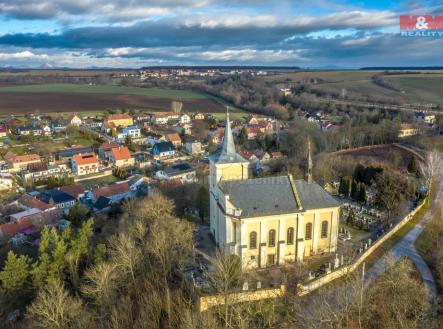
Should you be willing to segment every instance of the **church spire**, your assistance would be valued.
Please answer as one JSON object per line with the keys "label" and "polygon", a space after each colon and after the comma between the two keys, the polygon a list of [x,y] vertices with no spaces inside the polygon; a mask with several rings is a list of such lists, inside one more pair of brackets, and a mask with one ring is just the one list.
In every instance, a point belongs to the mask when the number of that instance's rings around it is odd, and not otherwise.
{"label": "church spire", "polygon": [[313,165],[311,155],[311,144],[309,139],[308,142],[308,161],[307,176],[307,180],[308,184],[311,184],[313,180],[312,177],[312,173]]}
{"label": "church spire", "polygon": [[223,143],[222,148],[222,152],[221,150],[222,155],[225,155],[229,157],[235,156],[236,154],[235,146],[233,136],[229,119],[229,111],[227,106],[226,111],[226,123],[225,127]]}

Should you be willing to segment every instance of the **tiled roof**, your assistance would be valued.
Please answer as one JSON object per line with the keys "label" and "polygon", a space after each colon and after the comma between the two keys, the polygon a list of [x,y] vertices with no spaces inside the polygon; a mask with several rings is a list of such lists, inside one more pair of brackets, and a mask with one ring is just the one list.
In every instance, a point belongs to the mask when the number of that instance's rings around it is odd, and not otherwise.
{"label": "tiled roof", "polygon": [[8,153],[5,157],[7,160],[13,163],[26,163],[30,162],[41,161],[40,156],[37,154],[32,154],[20,155],[10,154]]}
{"label": "tiled roof", "polygon": [[131,119],[131,115],[130,117],[128,114],[112,114],[108,115],[106,119],[107,121],[118,120],[127,119]]}
{"label": "tiled roof", "polygon": [[64,192],[76,198],[80,196],[78,195],[84,194],[85,192],[83,185],[79,184],[75,184],[71,185],[68,185],[60,187],[59,190]]}
{"label": "tiled roof", "polygon": [[60,190],[54,189],[44,194],[46,195],[42,198],[42,201],[47,203],[49,204],[53,201],[57,204],[64,203],[66,202],[75,200],[75,197],[71,195]]}
{"label": "tiled roof", "polygon": [[107,197],[119,194],[126,193],[130,191],[130,187],[128,182],[123,182],[125,183],[120,183],[109,185],[104,186],[93,189],[92,192],[96,201],[99,197],[103,196]]}
{"label": "tiled roof", "polygon": [[17,202],[25,207],[30,208],[36,208],[42,210],[42,211],[47,210],[53,208],[53,206],[45,203],[41,201],[34,197],[27,194],[23,194],[17,201]]}
{"label": "tiled roof", "polygon": [[181,139],[178,133],[170,133],[172,134],[167,134],[166,136],[167,140],[171,141],[172,142],[181,142]]}
{"label": "tiled roof", "polygon": [[131,154],[129,150],[126,146],[122,146],[122,147],[113,148],[112,151],[114,158],[116,161],[121,160],[127,160],[131,158]]}
{"label": "tiled roof", "polygon": [[77,164],[77,165],[81,165],[96,164],[98,161],[98,159],[95,153],[90,152],[90,153],[75,154],[73,157],[73,158]]}
{"label": "tiled roof", "polygon": [[119,146],[120,145],[116,142],[112,141],[113,142],[106,142],[101,144],[100,148],[105,152],[111,151],[112,148],[118,148]]}
{"label": "tiled roof", "polygon": [[90,147],[73,147],[70,149],[63,150],[58,153],[58,156],[61,158],[68,158],[73,156],[76,154],[93,152],[93,149]]}

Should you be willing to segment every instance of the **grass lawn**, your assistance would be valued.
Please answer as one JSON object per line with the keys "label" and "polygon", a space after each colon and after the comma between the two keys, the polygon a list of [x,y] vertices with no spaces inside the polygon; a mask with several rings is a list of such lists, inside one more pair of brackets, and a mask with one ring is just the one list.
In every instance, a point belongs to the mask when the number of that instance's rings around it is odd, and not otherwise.
{"label": "grass lawn", "polygon": [[90,189],[95,187],[99,185],[103,185],[115,183],[116,182],[120,180],[116,177],[112,175],[110,175],[108,176],[102,177],[94,179],[86,180],[79,182],[80,183],[83,185],[85,189]]}
{"label": "grass lawn", "polygon": [[1,87],[0,92],[35,93],[55,93],[59,92],[66,93],[88,93],[123,94],[131,94],[152,97],[176,98],[179,99],[199,99],[212,98],[214,97],[206,94],[188,90],[179,90],[155,88],[145,88],[129,87],[110,85],[99,85],[77,84],[38,84],[36,85],[27,85],[19,86]]}

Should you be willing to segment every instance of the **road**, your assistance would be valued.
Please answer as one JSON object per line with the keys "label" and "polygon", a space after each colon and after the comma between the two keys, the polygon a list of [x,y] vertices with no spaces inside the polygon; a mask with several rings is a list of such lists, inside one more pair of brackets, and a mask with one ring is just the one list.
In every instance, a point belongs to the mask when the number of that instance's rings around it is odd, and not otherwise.
{"label": "road", "polygon": [[441,207],[442,205],[443,181],[440,181],[439,189],[431,207],[415,227],[408,232],[400,241],[391,248],[391,250],[378,260],[366,273],[366,285],[368,285],[375,279],[383,274],[387,270],[392,263],[388,261],[393,258],[397,260],[403,257],[408,257],[415,265],[420,273],[425,286],[428,300],[431,304],[433,317],[435,319],[437,311],[437,302],[438,294],[436,282],[429,267],[415,248],[415,242],[422,232],[424,228],[432,218],[432,215],[436,207]]}

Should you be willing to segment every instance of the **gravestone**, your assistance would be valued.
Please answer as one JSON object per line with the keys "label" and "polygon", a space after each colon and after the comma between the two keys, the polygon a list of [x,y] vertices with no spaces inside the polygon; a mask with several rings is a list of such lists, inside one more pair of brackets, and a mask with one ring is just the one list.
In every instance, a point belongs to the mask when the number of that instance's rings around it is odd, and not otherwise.
{"label": "gravestone", "polygon": [[247,291],[248,289],[248,283],[246,280],[243,284],[243,291]]}
{"label": "gravestone", "polygon": [[261,289],[262,285],[261,286],[261,281],[257,281],[257,289]]}
{"label": "gravestone", "polygon": [[340,265],[340,261],[337,254],[336,255],[334,262],[334,269],[337,269]]}

